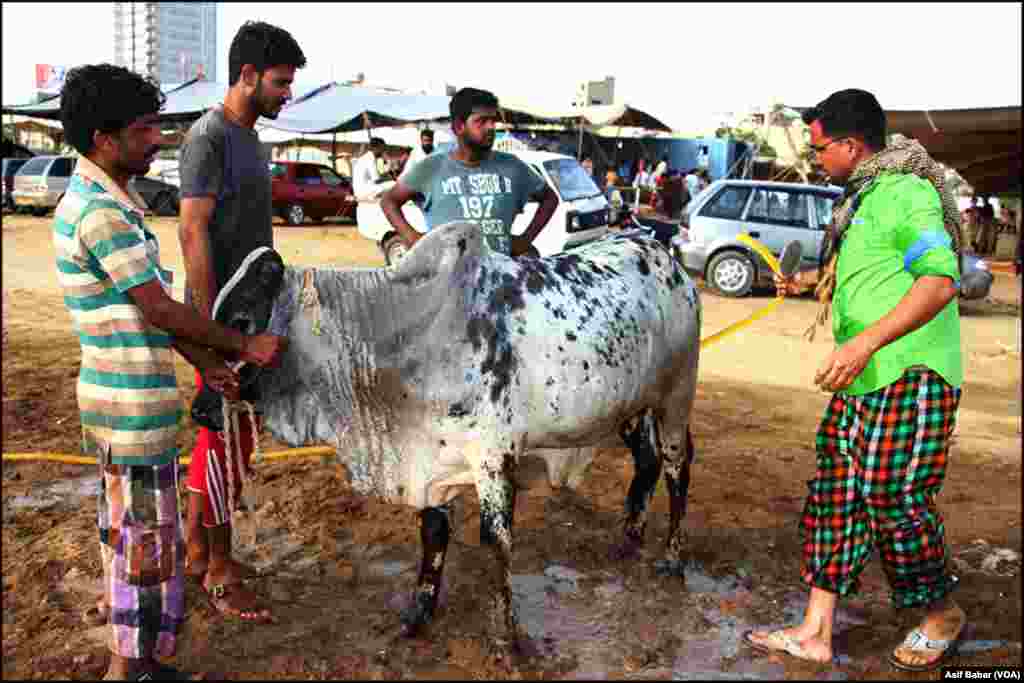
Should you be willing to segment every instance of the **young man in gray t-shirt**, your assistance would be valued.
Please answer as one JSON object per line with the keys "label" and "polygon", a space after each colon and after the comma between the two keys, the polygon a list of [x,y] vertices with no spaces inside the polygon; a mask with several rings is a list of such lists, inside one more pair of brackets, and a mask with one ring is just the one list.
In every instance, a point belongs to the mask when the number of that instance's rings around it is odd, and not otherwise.
{"label": "young man in gray t-shirt", "polygon": [[[558,206],[558,197],[546,182],[515,156],[492,151],[498,114],[498,100],[491,92],[466,87],[454,95],[450,104],[452,127],[458,141],[457,148],[447,154],[433,154],[416,163],[380,200],[383,212],[403,240],[411,247],[422,236],[405,219],[400,207],[419,193],[425,197],[424,211],[429,228],[458,220],[479,224],[487,245],[494,250],[512,256],[528,253],[531,244],[550,219]],[[515,217],[532,197],[539,197],[540,205],[530,224],[521,236],[512,236],[511,231]]]}
{"label": "young man in gray t-shirt", "polygon": [[[186,299],[209,319],[217,295],[255,248],[273,246],[272,201],[268,160],[253,126],[260,116],[275,119],[290,97],[295,71],[307,63],[300,47],[287,31],[263,22],[246,22],[234,37],[229,52],[229,89],[222,105],[208,112],[190,128],[180,153],[181,201],[180,239],[187,280]],[[200,581],[216,610],[252,622],[267,622],[272,614],[242,582],[253,571],[231,557],[231,515],[236,503],[230,492],[241,493],[241,465],[227,463],[222,427],[217,427],[211,416],[220,416],[220,399],[197,377],[197,388],[201,389],[192,409],[193,420],[201,424],[192,455],[187,486],[189,493],[187,573]],[[247,466],[257,434],[253,434],[248,420],[239,420],[239,447],[234,454]],[[224,485],[236,469],[239,486]]]}

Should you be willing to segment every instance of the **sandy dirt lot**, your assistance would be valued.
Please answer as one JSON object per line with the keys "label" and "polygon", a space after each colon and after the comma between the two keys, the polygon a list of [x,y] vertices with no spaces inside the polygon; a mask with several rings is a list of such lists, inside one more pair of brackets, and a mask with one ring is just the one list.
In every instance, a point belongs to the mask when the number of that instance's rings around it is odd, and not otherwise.
{"label": "sandy dirt lot", "polygon": [[[602,451],[579,495],[552,492],[539,474],[526,467],[522,478],[537,482],[518,497],[515,532],[515,594],[524,623],[544,654],[524,662],[495,658],[481,641],[483,596],[473,588],[492,560],[480,543],[475,496],[470,494],[446,569],[447,592],[435,621],[423,638],[399,639],[397,609],[414,584],[420,554],[415,511],[356,496],[345,485],[344,472],[315,458],[281,460],[258,467],[258,509],[238,520],[239,556],[264,571],[252,586],[271,603],[277,623],[256,626],[219,618],[189,585],[186,617],[176,665],[221,679],[437,678],[853,679],[914,677],[891,671],[883,658],[921,614],[893,611],[877,558],[865,572],[862,593],[841,603],[833,666],[819,667],[750,653],[739,636],[753,626],[791,622],[802,612],[807,593],[796,579],[799,556],[797,526],[807,482],[814,472],[813,436],[828,397],[814,388],[810,378],[833,344],[826,330],[811,344],[800,337],[817,309],[814,300],[802,298],[702,353],[693,431],[699,457],[693,469],[688,517],[692,563],[685,580],[658,578],[651,565],[660,555],[667,525],[667,496],[660,485],[644,552],[638,562],[612,563],[607,553],[619,537],[623,501],[633,468],[625,448]],[[950,554],[961,580],[958,597],[969,613],[970,625],[957,664],[1021,664],[1021,438],[1018,428],[1021,364],[1017,338],[1019,280],[1000,273],[990,299],[965,306],[962,325],[967,374],[956,444],[940,506],[946,516]],[[84,626],[80,614],[95,599],[100,571],[95,525],[97,478],[93,467],[29,462],[3,463],[3,677],[94,680],[106,670],[103,629]],[[75,396],[80,351],[56,283],[48,219],[3,216],[3,452],[77,453],[79,433]],[[379,251],[348,224],[276,229],[277,246],[288,263],[338,266],[381,266]],[[703,292],[705,337],[769,302],[771,292],[733,301]],[[151,224],[160,238],[164,263],[184,279],[174,220],[157,218]],[[180,361],[177,372],[186,401],[194,395],[192,372]],[[185,418],[181,446],[191,446],[195,431]],[[264,436],[264,450],[282,448]]]}

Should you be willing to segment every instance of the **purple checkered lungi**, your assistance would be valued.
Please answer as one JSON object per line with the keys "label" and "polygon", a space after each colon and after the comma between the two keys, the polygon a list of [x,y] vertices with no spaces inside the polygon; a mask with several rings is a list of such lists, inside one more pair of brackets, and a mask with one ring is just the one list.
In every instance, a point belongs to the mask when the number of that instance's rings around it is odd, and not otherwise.
{"label": "purple checkered lungi", "polygon": [[113,653],[128,658],[168,657],[174,655],[177,635],[184,618],[184,548],[177,496],[177,463],[155,466],[107,464],[100,462],[101,484],[98,505],[98,522],[106,598],[110,607],[110,648]]}

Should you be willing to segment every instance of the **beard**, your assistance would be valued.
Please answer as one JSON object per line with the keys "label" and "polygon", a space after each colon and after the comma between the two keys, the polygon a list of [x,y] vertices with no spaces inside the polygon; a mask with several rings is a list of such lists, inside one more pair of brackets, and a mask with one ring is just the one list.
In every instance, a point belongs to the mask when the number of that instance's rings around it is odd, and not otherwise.
{"label": "beard", "polygon": [[257,82],[256,90],[253,95],[253,99],[260,116],[270,119],[277,119],[286,100],[282,98],[272,98],[263,92],[262,84],[262,80]]}
{"label": "beard", "polygon": [[120,172],[128,176],[142,176],[147,174],[151,167],[152,159],[154,159],[159,148],[153,148],[146,151],[146,156],[141,160],[127,158],[122,151],[117,160],[117,167]]}
{"label": "beard", "polygon": [[479,156],[485,155],[492,150],[494,142],[494,136],[485,136],[483,140],[477,140],[465,133],[461,140],[463,146]]}

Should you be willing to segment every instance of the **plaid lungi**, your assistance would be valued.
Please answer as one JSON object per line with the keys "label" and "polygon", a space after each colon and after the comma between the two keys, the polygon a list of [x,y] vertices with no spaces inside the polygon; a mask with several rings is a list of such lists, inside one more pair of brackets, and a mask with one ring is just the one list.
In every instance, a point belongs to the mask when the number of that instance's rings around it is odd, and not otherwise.
{"label": "plaid lungi", "polygon": [[106,599],[110,608],[110,649],[117,655],[128,658],[168,657],[174,654],[177,634],[184,618],[184,546],[177,499],[177,463],[158,466],[110,465],[100,454],[100,489],[98,505],[98,522]]}
{"label": "plaid lungi", "polygon": [[858,578],[877,545],[891,589],[894,607],[925,606],[945,596],[957,582],[947,571],[943,519],[934,502],[944,480],[951,438],[961,393],[932,370],[909,368],[899,380],[876,391],[857,396],[834,394],[817,433],[817,476],[808,483],[809,490],[800,524],[803,546],[801,576],[806,583],[844,596],[857,592]]}

